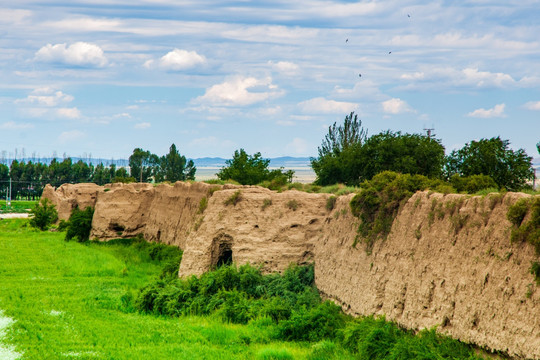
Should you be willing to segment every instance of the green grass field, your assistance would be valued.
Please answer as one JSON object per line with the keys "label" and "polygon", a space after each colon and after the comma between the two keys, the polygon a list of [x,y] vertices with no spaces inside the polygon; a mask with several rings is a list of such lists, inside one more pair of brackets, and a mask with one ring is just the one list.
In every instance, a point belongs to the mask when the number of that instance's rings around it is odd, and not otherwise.
{"label": "green grass field", "polygon": [[12,200],[10,206],[8,206],[5,200],[6,199],[1,199],[0,202],[0,214],[3,213],[26,213],[35,206],[38,202],[39,201]]}
{"label": "green grass field", "polygon": [[[209,317],[189,317],[171,318],[140,314],[124,308],[124,300],[162,272],[159,264],[143,257],[131,248],[123,245],[111,246],[65,242],[63,233],[39,232],[25,226],[27,220],[0,220],[0,309],[3,317],[13,318],[14,322],[5,331],[0,347],[8,347],[21,354],[24,359],[230,359],[274,358],[271,354],[278,353],[287,358],[304,358],[311,350],[309,344],[269,342],[264,333],[254,334],[256,327],[224,324],[220,320]],[[244,344],[247,337],[253,339],[249,345]]]}
{"label": "green grass field", "polygon": [[[142,287],[157,283],[168,259],[181,256],[179,250],[140,241],[115,241],[107,244],[91,242],[81,243],[64,241],[65,232],[41,232],[29,227],[26,219],[0,220],[0,359],[246,359],[307,359],[311,360],[334,359],[477,359],[472,348],[428,330],[415,336],[382,319],[353,319],[337,313],[323,303],[307,308],[292,308],[292,315],[282,323],[273,322],[269,317],[255,317],[243,325],[224,322],[222,309],[205,316],[163,316],[157,312],[146,314],[136,311],[134,305]],[[319,325],[332,324],[332,316],[344,320],[332,336],[324,336],[315,343],[304,341],[281,341],[276,336],[278,328],[288,329],[284,336],[302,338],[304,328],[314,332],[318,328],[304,322],[308,315],[315,315]],[[281,300],[266,304],[264,299],[251,299],[239,289],[228,291],[219,291],[213,296],[237,295],[244,306],[279,309]],[[160,281],[168,284],[152,296],[157,301],[172,295],[187,283],[172,278]],[[222,268],[199,282],[199,290],[219,279],[227,281],[222,275],[236,273],[232,269]],[[297,297],[306,300],[306,292]],[[217,301],[215,296],[207,301]]]}

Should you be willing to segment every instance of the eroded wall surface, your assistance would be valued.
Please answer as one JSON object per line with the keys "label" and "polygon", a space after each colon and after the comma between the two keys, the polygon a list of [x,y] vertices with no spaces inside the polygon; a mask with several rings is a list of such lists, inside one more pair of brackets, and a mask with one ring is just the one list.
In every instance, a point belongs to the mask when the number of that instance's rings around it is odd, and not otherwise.
{"label": "eroded wall surface", "polygon": [[[509,206],[527,195],[518,193],[492,194],[485,197],[419,192],[410,198],[394,222],[391,233],[386,240],[377,241],[369,252],[361,241],[354,246],[359,220],[351,215],[349,204],[352,195],[339,197],[333,210],[326,209],[328,194],[310,194],[296,191],[276,192],[254,186],[219,186],[200,183],[178,183],[173,185],[123,184],[109,185],[94,192],[89,188],[49,189],[43,194],[64,209],[96,197],[92,236],[104,240],[141,234],[148,240],[177,245],[184,250],[179,276],[187,276],[207,271],[229,256],[236,263],[260,264],[264,271],[282,271],[291,263],[315,262],[316,285],[323,295],[334,300],[350,313],[358,315],[382,315],[410,329],[430,328],[436,325],[438,330],[466,342],[528,358],[540,358],[540,291],[529,271],[531,262],[539,260],[530,244],[510,242],[510,222],[505,218]],[[234,205],[225,203],[238,193],[240,200]],[[206,209],[200,208],[203,197],[207,202]]]}

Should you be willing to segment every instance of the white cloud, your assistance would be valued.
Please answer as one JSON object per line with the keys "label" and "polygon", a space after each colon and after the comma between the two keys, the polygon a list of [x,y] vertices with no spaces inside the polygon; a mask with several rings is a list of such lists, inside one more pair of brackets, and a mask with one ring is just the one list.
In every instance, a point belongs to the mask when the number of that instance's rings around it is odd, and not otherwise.
{"label": "white cloud", "polygon": [[537,102],[530,101],[523,105],[523,107],[529,110],[540,110],[540,101],[535,101]]}
{"label": "white cloud", "polygon": [[408,104],[404,101],[398,98],[393,98],[386,101],[382,102],[383,110],[385,113],[392,114],[397,114],[409,112],[414,112]]}
{"label": "white cloud", "polygon": [[487,109],[487,110],[482,108],[475,110],[467,114],[467,116],[471,117],[484,118],[505,117],[506,115],[504,113],[505,105],[504,103],[502,104],[495,105],[495,107],[491,109]]}
{"label": "white cloud", "polygon": [[151,127],[151,124],[147,122],[142,122],[144,123],[139,123],[134,125],[134,128],[137,129],[147,129]]}
{"label": "white cloud", "polygon": [[197,98],[193,101],[198,102],[210,103],[214,105],[227,106],[244,106],[249,105],[269,99],[278,97],[284,95],[283,91],[278,90],[277,85],[272,84],[272,80],[270,77],[259,79],[252,77],[235,76],[220,84],[214,85],[206,90],[204,95]]}
{"label": "white cloud", "polygon": [[415,73],[403,74],[400,77],[400,78],[406,80],[419,80],[424,79],[425,75],[425,73],[423,72],[413,72]]}
{"label": "white cloud", "polygon": [[298,73],[299,71],[299,66],[296,64],[292,62],[284,61],[280,61],[276,63],[269,61],[268,64],[271,65],[273,70],[286,75],[294,75]]}
{"label": "white cloud", "polygon": [[36,60],[47,62],[54,62],[63,63],[68,65],[81,66],[103,67],[107,65],[108,61],[104,54],[103,50],[97,45],[84,42],[76,42],[69,46],[64,43],[54,45],[48,44],[37,51],[35,55]]}
{"label": "white cloud", "polygon": [[81,117],[81,114],[79,110],[75,107],[71,108],[58,108],[56,111],[57,116],[72,119],[77,119]]}
{"label": "white cloud", "polygon": [[28,10],[18,9],[0,8],[0,23],[19,23],[21,22],[32,15],[32,12]]}
{"label": "white cloud", "polygon": [[174,49],[159,59],[159,61],[149,60],[144,63],[144,67],[148,68],[152,68],[156,66],[162,69],[167,70],[179,71],[189,69],[199,65],[205,64],[207,61],[204,55],[200,55],[194,51],[189,51],[181,49]]}
{"label": "white cloud", "polygon": [[61,103],[66,103],[70,102],[74,99],[73,96],[66,94],[62,92],[49,87],[34,89],[27,98],[15,100],[15,103],[27,103],[36,104],[41,106],[52,107],[59,105]]}
{"label": "white cloud", "polygon": [[29,129],[35,127],[31,124],[25,123],[17,123],[13,121],[10,121],[0,124],[0,129],[7,130],[27,129]]}
{"label": "white cloud", "polygon": [[322,97],[317,97],[319,98],[315,98],[301,102],[298,105],[304,113],[322,113],[329,114],[336,113],[341,114],[350,112],[354,111],[358,108],[357,104],[349,102],[341,102],[333,100],[328,100]]}
{"label": "white cloud", "polygon": [[63,132],[58,136],[58,140],[62,143],[72,142],[77,141],[85,137],[84,133],[78,130],[73,130],[71,131],[67,131]]}

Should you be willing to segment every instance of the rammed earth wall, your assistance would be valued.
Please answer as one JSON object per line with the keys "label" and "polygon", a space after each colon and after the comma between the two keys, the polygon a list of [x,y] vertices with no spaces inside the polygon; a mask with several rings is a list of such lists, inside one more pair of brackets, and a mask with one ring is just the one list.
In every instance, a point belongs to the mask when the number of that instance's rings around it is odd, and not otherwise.
{"label": "rammed earth wall", "polygon": [[[510,224],[506,217],[509,206],[527,195],[519,193],[492,194],[485,197],[419,192],[409,199],[395,220],[390,234],[386,240],[377,242],[369,254],[361,241],[353,247],[359,220],[351,215],[349,205],[352,195],[339,197],[333,210],[326,210],[327,194],[311,194],[292,190],[280,193],[254,186],[223,186],[179,182],[173,185],[123,184],[101,187],[84,184],[63,186],[57,189],[46,187],[43,196],[51,199],[61,211],[59,216],[66,219],[72,206],[95,206],[91,237],[104,240],[141,234],[149,241],[158,241],[179,246],[184,250],[179,276],[200,274],[214,267],[221,261],[260,264],[265,271],[281,271],[291,263],[315,262],[316,285],[324,296],[337,302],[349,313],[357,315],[382,315],[410,329],[437,327],[439,331],[466,342],[528,358],[540,358],[540,291],[529,271],[532,261],[539,261],[531,244],[510,242]],[[238,192],[241,198],[235,205],[225,203]],[[202,212],[201,201],[207,201],[207,207]]]}

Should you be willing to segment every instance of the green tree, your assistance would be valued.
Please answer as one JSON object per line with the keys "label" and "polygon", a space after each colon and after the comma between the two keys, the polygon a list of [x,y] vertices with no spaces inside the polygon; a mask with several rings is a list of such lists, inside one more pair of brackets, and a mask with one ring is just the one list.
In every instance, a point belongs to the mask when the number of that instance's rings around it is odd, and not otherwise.
{"label": "green tree", "polygon": [[524,150],[520,149],[516,151],[509,149],[509,140],[503,140],[499,137],[495,137],[490,139],[482,139],[478,141],[472,141],[468,143],[461,149],[455,150],[448,156],[446,164],[446,174],[449,178],[455,174],[463,176],[482,175],[490,176],[500,188],[504,188],[511,191],[517,191],[527,186],[527,181],[533,179],[532,157],[528,156]]}
{"label": "green tree", "polygon": [[327,185],[337,183],[358,184],[360,175],[359,170],[355,164],[355,157],[367,137],[367,130],[362,128],[362,123],[352,111],[345,119],[343,125],[337,126],[336,122],[330,127],[318,150],[318,158],[311,158],[311,165],[317,176],[316,183],[322,185]]}
{"label": "green tree", "polygon": [[135,148],[132,154],[129,158],[129,162],[130,172],[131,176],[136,179],[140,182],[148,182],[155,173],[159,164],[159,159],[157,155],[153,154],[149,151],[146,151],[140,148]]}
{"label": "green tree", "polygon": [[439,178],[442,176],[445,157],[445,150],[439,140],[420,134],[411,134],[398,132],[386,131],[367,139],[359,151],[355,160],[360,168],[360,180],[370,180],[376,175],[384,171],[392,171],[404,174],[422,175],[432,178]]}
{"label": "green tree", "polygon": [[224,180],[234,180],[244,185],[253,185],[258,184],[264,181],[271,181],[279,178],[285,181],[291,181],[293,174],[292,170],[284,172],[283,169],[279,169],[269,170],[268,167],[270,163],[270,159],[264,159],[259,151],[252,156],[246,153],[244,149],[240,149],[235,151],[232,159],[226,161],[226,166],[221,168],[219,172],[216,174],[219,179]]}
{"label": "green tree", "polygon": [[196,169],[192,160],[187,161],[185,156],[180,155],[174,143],[170,146],[169,153],[160,159],[160,172],[156,179],[157,180],[166,180],[172,182],[190,180],[194,180]]}

